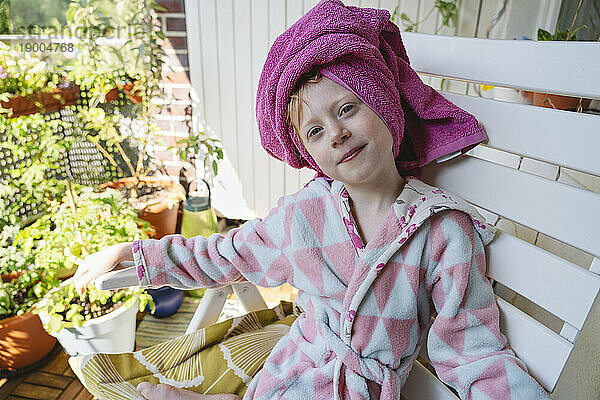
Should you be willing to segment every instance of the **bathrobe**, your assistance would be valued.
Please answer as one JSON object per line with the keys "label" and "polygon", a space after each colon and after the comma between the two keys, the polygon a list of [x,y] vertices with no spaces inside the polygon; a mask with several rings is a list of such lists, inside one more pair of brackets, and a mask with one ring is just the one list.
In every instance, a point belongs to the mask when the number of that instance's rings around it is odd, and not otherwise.
{"label": "bathrobe", "polygon": [[265,218],[249,221],[224,235],[214,234],[206,238],[199,236],[188,239],[180,235],[171,235],[158,240],[147,239],[133,242],[133,251],[141,287],[171,286],[184,289],[202,287],[211,288],[246,280],[260,286],[273,287],[288,283],[298,289],[296,302],[304,311],[273,349],[263,367],[249,384],[243,399],[399,399],[401,389],[422,346],[426,342],[429,357],[440,379],[455,389],[462,399],[548,399],[542,387],[527,373],[526,366],[517,358],[499,329],[499,312],[490,283],[485,276],[486,266],[484,247],[494,238],[495,230],[465,200],[411,177],[407,177],[402,192],[387,212],[373,238],[364,246],[353,221],[347,190],[341,182],[321,177],[314,179],[296,193],[282,197]]}

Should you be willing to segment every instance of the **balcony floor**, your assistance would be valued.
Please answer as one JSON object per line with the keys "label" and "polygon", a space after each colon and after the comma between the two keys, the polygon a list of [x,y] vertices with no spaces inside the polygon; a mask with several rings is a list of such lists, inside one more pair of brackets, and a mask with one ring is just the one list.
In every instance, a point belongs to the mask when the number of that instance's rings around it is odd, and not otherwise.
{"label": "balcony floor", "polygon": [[18,376],[6,378],[0,378],[0,399],[17,400],[31,399],[48,400],[90,400],[94,398],[81,384],[72,371],[68,363],[68,356],[63,350],[61,346],[57,344],[50,354],[40,362],[40,366],[27,373]]}

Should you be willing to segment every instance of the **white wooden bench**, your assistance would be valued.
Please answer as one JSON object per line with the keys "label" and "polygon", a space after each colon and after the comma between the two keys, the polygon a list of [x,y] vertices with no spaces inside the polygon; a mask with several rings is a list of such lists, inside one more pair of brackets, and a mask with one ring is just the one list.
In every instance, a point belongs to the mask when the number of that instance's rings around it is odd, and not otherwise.
{"label": "white wooden bench", "polygon": [[[498,304],[501,311],[502,329],[516,353],[527,365],[530,372],[549,392],[553,391],[599,292],[600,280],[600,195],[512,168],[469,156],[452,159],[441,164],[432,163],[423,170],[422,180],[453,192],[482,209],[516,222],[596,256],[589,271],[516,237],[500,232],[487,249],[489,277],[530,300],[563,321],[562,329],[557,333],[499,297]],[[600,99],[600,45],[592,43],[541,42],[479,39],[404,33],[403,37],[413,68],[423,74],[469,82]],[[522,156],[600,176],[600,116],[508,103],[452,93],[443,93],[448,99],[476,116],[488,134],[488,146]],[[416,364],[403,391],[406,399],[457,399],[455,395],[421,364]]]}
{"label": "white wooden bench", "polygon": [[[500,232],[487,250],[489,277],[530,300],[563,321],[562,329],[557,333],[498,296],[498,304],[501,311],[502,329],[516,353],[527,365],[532,375],[551,393],[554,389],[600,291],[600,195],[478,158],[462,156],[438,165],[434,163],[424,170],[423,180],[457,194],[481,209],[484,215],[502,216],[596,256],[589,271],[516,237]],[[490,40],[403,33],[412,68],[423,74],[471,82],[600,99],[600,52],[596,43],[572,43]],[[475,115],[484,127],[489,137],[488,146],[516,154],[600,176],[600,116],[547,109],[449,93],[444,93],[450,100]],[[211,324],[217,320],[227,296],[233,288],[249,312],[266,306],[253,284],[242,283],[208,291],[189,326],[188,332]],[[455,395],[424,366],[417,361],[403,390],[406,399],[457,399]],[[105,275],[96,283],[105,288],[137,284],[137,278],[132,270]]]}

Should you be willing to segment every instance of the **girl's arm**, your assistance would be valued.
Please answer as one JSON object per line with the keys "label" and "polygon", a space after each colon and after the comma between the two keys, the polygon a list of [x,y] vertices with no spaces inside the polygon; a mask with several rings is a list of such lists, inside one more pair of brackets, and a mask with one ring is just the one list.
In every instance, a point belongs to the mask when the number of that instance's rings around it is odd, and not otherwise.
{"label": "girl's arm", "polygon": [[508,346],[505,336],[499,330],[499,311],[491,285],[485,276],[486,262],[483,244],[468,215],[459,211],[449,211],[432,218],[430,236],[430,263],[428,269],[428,281],[434,306],[438,314],[428,333],[428,354],[441,380],[457,390],[461,399],[486,399],[490,398],[513,399],[548,399],[546,392],[528,373],[525,365]]}
{"label": "girl's arm", "polygon": [[133,241],[132,249],[141,287],[169,285],[176,288],[187,289],[201,287],[212,288],[226,285],[233,282],[246,280],[261,286],[272,287],[281,285],[293,276],[290,263],[282,250],[286,236],[289,240],[289,221],[286,217],[293,206],[286,197],[279,198],[278,205],[263,219],[258,218],[228,232],[226,236],[216,233],[207,238],[197,236],[187,239],[181,235],[169,235],[159,240],[151,239]]}

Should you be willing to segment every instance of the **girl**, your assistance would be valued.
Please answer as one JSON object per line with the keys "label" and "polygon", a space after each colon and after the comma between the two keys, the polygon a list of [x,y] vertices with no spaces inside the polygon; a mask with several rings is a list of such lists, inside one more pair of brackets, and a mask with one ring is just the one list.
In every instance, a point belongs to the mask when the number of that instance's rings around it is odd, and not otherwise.
{"label": "girl", "polygon": [[[499,311],[486,276],[484,246],[493,239],[494,231],[467,202],[410,176],[431,160],[468,149],[487,138],[475,119],[423,84],[409,65],[400,34],[387,11],[344,6],[340,0],[323,0],[277,39],[270,50],[259,81],[256,112],[262,145],[270,154],[297,168],[310,167],[318,173],[300,192],[280,198],[277,206],[263,219],[252,220],[226,234],[186,239],[179,235],[112,246],[83,260],[74,280],[79,289],[123,260],[135,260],[140,286],[215,287],[244,279],[262,286],[277,286],[287,282],[298,288],[297,302],[304,311],[272,350],[261,370],[254,376],[244,394],[244,399],[300,398],[331,399],[396,399],[426,338],[428,354],[440,378],[455,389],[462,399],[548,399],[542,387],[529,376],[523,363],[517,359],[499,330]],[[211,398],[164,385],[140,384],[139,389],[146,398]],[[432,314],[438,315],[430,326]]]}

